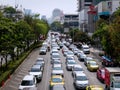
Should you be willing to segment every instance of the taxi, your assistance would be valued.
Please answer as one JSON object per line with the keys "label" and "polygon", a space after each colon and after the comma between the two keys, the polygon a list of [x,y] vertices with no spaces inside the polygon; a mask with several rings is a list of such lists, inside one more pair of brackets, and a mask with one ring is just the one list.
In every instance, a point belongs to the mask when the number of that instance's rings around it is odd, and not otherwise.
{"label": "taxi", "polygon": [[52,75],[50,81],[49,80],[50,84],[50,88],[54,86],[54,85],[58,85],[58,84],[62,85],[66,84],[64,82],[63,76],[62,78],[62,75]]}
{"label": "taxi", "polygon": [[104,90],[102,86],[98,85],[89,85],[91,86],[87,86],[86,89],[87,90]]}
{"label": "taxi", "polygon": [[87,69],[90,71],[97,71],[99,68],[99,66],[96,61],[89,61],[87,64]]}

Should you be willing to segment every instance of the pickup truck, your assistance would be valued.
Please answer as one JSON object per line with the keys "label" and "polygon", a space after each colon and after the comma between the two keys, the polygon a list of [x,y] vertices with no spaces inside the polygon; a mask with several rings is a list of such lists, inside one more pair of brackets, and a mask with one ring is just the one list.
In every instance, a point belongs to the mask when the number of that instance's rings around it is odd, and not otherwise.
{"label": "pickup truck", "polygon": [[114,67],[113,68],[111,67],[106,67],[105,70],[105,90],[120,90],[120,68],[116,67],[118,68]]}

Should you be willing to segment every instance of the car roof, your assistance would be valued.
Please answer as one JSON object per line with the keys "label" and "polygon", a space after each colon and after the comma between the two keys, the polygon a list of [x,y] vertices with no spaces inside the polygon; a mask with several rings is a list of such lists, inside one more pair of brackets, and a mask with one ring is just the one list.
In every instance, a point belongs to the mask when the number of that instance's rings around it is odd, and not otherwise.
{"label": "car roof", "polygon": [[85,76],[87,75],[83,72],[76,72],[76,76]]}
{"label": "car roof", "polygon": [[58,85],[54,85],[52,90],[65,90],[64,86],[60,84],[56,84]]}
{"label": "car roof", "polygon": [[52,78],[62,78],[62,75],[52,75]]}
{"label": "car roof", "polygon": [[28,75],[24,76],[23,80],[33,80],[34,76],[32,75]]}
{"label": "car roof", "polygon": [[36,59],[38,60],[44,60],[44,59],[40,57],[38,58]]}
{"label": "car roof", "polygon": [[72,67],[82,68],[82,66],[78,64],[77,64]]}
{"label": "car roof", "polygon": [[39,68],[43,65],[36,65],[36,64],[31,67],[33,68]]}

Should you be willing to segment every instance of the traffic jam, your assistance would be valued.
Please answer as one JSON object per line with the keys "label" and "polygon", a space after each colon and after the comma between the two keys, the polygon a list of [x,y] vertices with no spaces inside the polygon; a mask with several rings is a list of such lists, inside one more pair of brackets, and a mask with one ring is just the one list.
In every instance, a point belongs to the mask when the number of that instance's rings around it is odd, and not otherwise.
{"label": "traffic jam", "polygon": [[[50,78],[48,82],[49,84],[49,90],[68,90],[67,85],[65,85],[70,83],[65,80],[68,77],[66,76],[65,75],[65,70],[69,73],[70,73],[72,78],[69,78],[69,80],[74,80],[72,81],[74,89],[75,90],[79,89],[88,90],[120,90],[120,69],[116,67],[101,67],[101,62],[89,54],[91,54],[91,53],[89,45],[85,44],[81,44],[81,48],[78,48],[76,45],[72,44],[72,39],[66,39],[64,38],[60,39],[60,34],[57,32],[51,32],[50,34],[49,32],[47,39],[45,40],[40,48],[39,53],[40,56],[45,56],[48,52],[50,55],[50,59],[48,59],[51,66],[50,74]],[[38,57],[40,58],[36,58],[36,60],[34,64],[29,71],[29,74],[24,76],[24,77],[19,86],[19,90],[27,90],[24,88],[37,88],[37,84],[42,82],[42,77],[44,76],[43,72],[45,72],[44,69],[46,64],[47,65],[45,62],[45,59],[42,57]],[[96,83],[97,84],[92,84],[91,81],[90,77],[96,78],[101,84],[100,85]],[[96,77],[90,76],[88,78],[89,73],[93,73],[90,75],[96,74]],[[84,66],[86,68],[83,68],[83,64]],[[31,89],[29,90],[33,90],[35,89]],[[88,73],[85,72],[87,71]],[[81,64],[82,62],[82,66]],[[38,88],[37,90],[39,90]],[[94,80],[93,81],[94,83]]]}

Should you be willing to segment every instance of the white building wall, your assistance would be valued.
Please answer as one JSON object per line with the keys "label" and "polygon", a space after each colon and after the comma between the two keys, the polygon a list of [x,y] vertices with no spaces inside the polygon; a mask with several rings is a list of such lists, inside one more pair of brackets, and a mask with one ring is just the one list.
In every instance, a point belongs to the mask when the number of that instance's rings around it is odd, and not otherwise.
{"label": "white building wall", "polygon": [[112,12],[110,13],[112,13],[117,10],[118,7],[120,7],[120,0],[115,0],[117,1],[113,0],[112,3]]}

